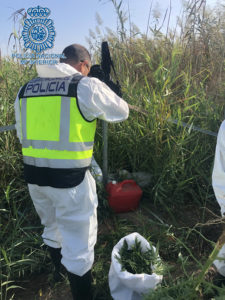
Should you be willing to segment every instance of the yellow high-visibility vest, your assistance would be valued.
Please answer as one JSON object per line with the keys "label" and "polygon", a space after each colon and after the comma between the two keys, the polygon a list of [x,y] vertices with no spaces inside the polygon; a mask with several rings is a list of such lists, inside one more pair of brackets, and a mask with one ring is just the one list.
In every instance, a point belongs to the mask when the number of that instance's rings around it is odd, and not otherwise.
{"label": "yellow high-visibility vest", "polygon": [[38,78],[31,81],[23,87],[19,95],[20,101],[20,111],[22,143],[22,150],[24,163],[38,167],[59,168],[82,168],[90,165],[93,151],[94,139],[96,127],[96,120],[90,121],[85,119],[80,110],[76,92],[78,83],[82,76],[71,76],[64,78]]}

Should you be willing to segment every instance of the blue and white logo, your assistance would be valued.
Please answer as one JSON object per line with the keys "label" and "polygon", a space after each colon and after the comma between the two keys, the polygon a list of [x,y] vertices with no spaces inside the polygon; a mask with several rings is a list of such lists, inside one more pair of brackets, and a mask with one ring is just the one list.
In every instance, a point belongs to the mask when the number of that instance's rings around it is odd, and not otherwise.
{"label": "blue and white logo", "polygon": [[47,49],[53,48],[55,36],[56,35],[53,20],[46,18],[50,15],[50,11],[48,8],[44,8],[39,6],[27,9],[27,12],[31,18],[26,19],[24,22],[24,27],[22,32],[22,36],[24,41],[24,47],[28,49],[28,48],[39,53]]}

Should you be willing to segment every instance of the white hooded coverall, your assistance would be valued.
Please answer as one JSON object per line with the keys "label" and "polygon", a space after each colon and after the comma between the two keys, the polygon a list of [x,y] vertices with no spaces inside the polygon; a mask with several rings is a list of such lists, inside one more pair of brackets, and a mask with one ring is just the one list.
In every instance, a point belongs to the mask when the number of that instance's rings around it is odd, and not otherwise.
{"label": "white hooded coverall", "polygon": [[[213,172],[212,177],[212,183],[214,191],[217,201],[220,206],[221,210],[221,213],[224,218],[225,214],[225,121],[223,121],[221,125],[218,133],[216,149],[215,155]],[[216,266],[217,270],[221,275],[225,276],[225,260],[216,260],[215,259],[214,264]],[[223,258],[225,259],[225,246],[224,244],[218,255],[218,257]]]}
{"label": "white hooded coverall", "polygon": [[[54,248],[61,248],[62,259],[62,263],[69,272],[77,275],[82,276],[91,269],[94,259],[94,248],[97,237],[97,208],[98,202],[97,198],[95,181],[88,169],[85,175],[84,179],[78,186],[71,188],[56,188],[48,186],[40,186],[33,184],[28,184],[29,191],[35,207],[38,214],[44,227],[44,231],[42,236],[45,244]],[[101,81],[95,78],[83,77],[78,84],[77,89],[77,95],[80,109],[84,117],[88,120],[92,120],[98,118],[110,122],[119,122],[128,118],[129,110],[127,103],[119,97]],[[68,64],[61,63],[53,66],[37,66],[38,77],[56,78],[69,76],[80,73]],[[20,114],[19,100],[18,96],[15,102],[15,111],[17,135],[21,142],[21,133]]]}

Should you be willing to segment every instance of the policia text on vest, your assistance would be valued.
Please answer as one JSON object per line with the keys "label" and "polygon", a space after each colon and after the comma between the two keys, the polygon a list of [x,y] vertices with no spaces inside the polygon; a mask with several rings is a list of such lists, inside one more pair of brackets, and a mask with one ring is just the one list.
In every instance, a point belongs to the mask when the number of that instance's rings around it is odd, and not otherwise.
{"label": "policia text on vest", "polygon": [[27,84],[25,89],[24,94],[25,97],[29,96],[44,95],[55,95],[59,93],[59,94],[66,95],[68,92],[69,85],[71,80],[71,76],[66,78],[50,78],[46,79],[42,78],[38,78],[33,80]]}
{"label": "policia text on vest", "polygon": [[28,183],[35,184],[42,186],[52,186],[58,188],[66,188],[73,187],[81,183],[90,164],[92,156],[96,126],[96,120],[88,121],[81,113],[77,99],[77,85],[82,77],[80,74],[74,76],[59,78],[37,78],[29,82],[23,86],[19,94],[22,144],[22,150],[24,162],[25,179]]}

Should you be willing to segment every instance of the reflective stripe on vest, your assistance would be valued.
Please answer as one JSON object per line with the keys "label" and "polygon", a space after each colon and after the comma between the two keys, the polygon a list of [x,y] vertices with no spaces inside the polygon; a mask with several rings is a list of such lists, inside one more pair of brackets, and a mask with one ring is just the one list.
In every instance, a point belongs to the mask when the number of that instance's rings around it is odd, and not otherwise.
{"label": "reflective stripe on vest", "polygon": [[22,151],[24,158],[24,163],[40,167],[65,168],[80,168],[89,166],[91,161],[93,150],[94,140],[96,125],[96,120],[90,122],[84,119],[79,110],[76,97],[72,97],[56,95],[57,96],[50,95],[48,96],[42,96],[22,98],[20,100],[22,136]]}

